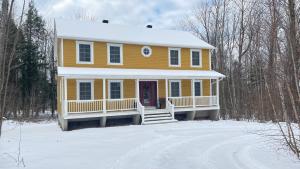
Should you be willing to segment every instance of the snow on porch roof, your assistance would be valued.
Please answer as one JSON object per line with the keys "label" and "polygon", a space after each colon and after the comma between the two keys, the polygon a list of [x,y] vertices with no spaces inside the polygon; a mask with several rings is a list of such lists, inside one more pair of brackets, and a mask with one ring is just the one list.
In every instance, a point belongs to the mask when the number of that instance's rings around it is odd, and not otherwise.
{"label": "snow on porch roof", "polygon": [[60,38],[81,40],[96,41],[102,41],[116,43],[138,44],[145,45],[151,45],[172,47],[193,48],[214,49],[214,47],[188,32],[184,31],[174,30],[165,30],[153,28],[140,27],[134,26],[124,25],[120,25],[108,23],[109,24],[93,21],[80,21],[68,20],[56,19],[56,23],[57,37]]}
{"label": "snow on porch roof", "polygon": [[142,79],[163,79],[167,78],[172,79],[210,79],[223,78],[226,76],[213,70],[173,70],[151,69],[128,69],[106,68],[86,68],[64,67],[58,67],[58,76],[62,76],[70,78],[95,78],[128,79],[133,79],[137,78]]}

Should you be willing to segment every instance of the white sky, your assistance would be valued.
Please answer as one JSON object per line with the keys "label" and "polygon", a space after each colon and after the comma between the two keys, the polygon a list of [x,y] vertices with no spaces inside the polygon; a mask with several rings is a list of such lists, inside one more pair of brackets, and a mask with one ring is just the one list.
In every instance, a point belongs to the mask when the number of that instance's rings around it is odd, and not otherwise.
{"label": "white sky", "polygon": [[80,13],[86,15],[94,17],[100,21],[103,19],[109,19],[111,23],[115,23],[122,24],[143,26],[148,24],[152,24],[156,28],[175,28],[179,26],[179,21],[183,19],[183,17],[191,13],[194,7],[199,4],[202,0],[35,0],[36,7],[38,8],[40,14],[45,17],[46,20],[55,18],[74,19],[76,15]]}

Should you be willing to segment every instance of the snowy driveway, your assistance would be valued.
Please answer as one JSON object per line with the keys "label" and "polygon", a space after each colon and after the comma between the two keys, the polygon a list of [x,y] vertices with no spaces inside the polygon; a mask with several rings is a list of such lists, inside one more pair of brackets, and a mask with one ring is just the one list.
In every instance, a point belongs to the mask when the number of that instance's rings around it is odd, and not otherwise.
{"label": "snowy driveway", "polygon": [[[139,126],[126,126],[103,128],[94,128],[75,130],[67,132],[62,132],[54,122],[46,124],[26,124],[21,127],[22,134],[21,147],[21,153],[20,157],[24,159],[25,168],[40,169],[119,169],[300,169],[300,162],[284,151],[276,149],[274,140],[262,135],[254,134],[263,130],[271,131],[275,127],[271,124],[265,124],[229,121],[220,121],[216,122],[206,121],[191,121],[166,124]],[[0,168],[10,169],[11,168],[17,168],[16,161],[18,150],[19,137],[20,129],[15,124],[6,122],[3,128],[4,132],[0,142]],[[20,164],[20,168],[24,167]]]}

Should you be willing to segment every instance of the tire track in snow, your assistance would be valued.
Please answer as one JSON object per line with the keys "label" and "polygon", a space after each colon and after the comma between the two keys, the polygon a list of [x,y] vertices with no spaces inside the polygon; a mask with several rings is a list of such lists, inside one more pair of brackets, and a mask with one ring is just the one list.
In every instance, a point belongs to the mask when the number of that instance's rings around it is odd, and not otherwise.
{"label": "tire track in snow", "polygon": [[[186,137],[188,136],[178,136],[172,135],[166,136],[162,138],[156,139],[146,143],[126,153],[125,155],[118,159],[114,166],[111,168],[113,169],[128,168],[133,168],[128,166],[127,166],[129,161],[130,162],[134,160],[135,160],[140,157],[143,157],[142,160],[145,160],[144,166],[137,166],[137,168],[141,168],[148,164],[153,165],[156,165],[162,158],[163,153],[169,149],[173,149],[184,144],[188,143],[192,141],[198,140],[199,138],[204,139],[211,136],[222,135],[226,135],[223,133],[211,133],[213,134],[209,134],[197,136],[189,136],[189,138]],[[150,167],[153,168],[161,168],[158,166],[154,167],[154,166]],[[143,156],[146,154],[150,155],[152,156]],[[128,165],[132,165],[132,163],[131,163]]]}

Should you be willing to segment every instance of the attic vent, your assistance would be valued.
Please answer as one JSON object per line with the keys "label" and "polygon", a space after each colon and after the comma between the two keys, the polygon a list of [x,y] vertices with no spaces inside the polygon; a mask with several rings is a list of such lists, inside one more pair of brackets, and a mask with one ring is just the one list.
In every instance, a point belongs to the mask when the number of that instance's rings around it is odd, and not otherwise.
{"label": "attic vent", "polygon": [[148,25],[145,27],[149,28],[152,28],[152,25]]}
{"label": "attic vent", "polygon": [[109,20],[102,20],[102,23],[104,23],[108,24],[109,22]]}

